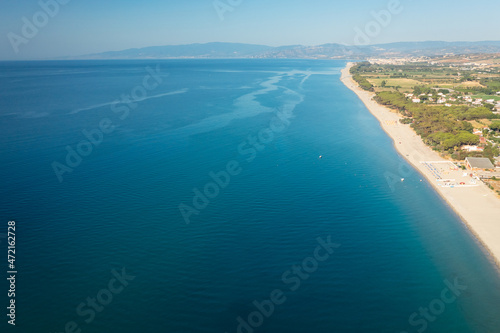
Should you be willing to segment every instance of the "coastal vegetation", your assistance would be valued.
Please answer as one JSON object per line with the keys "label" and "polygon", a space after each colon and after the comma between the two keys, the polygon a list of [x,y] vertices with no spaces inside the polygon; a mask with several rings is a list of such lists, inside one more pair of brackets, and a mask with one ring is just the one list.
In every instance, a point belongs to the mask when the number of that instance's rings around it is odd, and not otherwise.
{"label": "coastal vegetation", "polygon": [[361,88],[367,91],[374,91],[374,85],[367,80],[361,73],[365,73],[369,71],[370,69],[370,63],[368,62],[363,62],[351,68],[351,74],[353,75],[353,79],[358,83]]}
{"label": "coastal vegetation", "polygon": [[473,67],[445,65],[431,61],[400,64],[380,64],[373,62],[361,62],[350,68],[353,79],[365,90],[375,92],[375,101],[400,113],[404,117],[399,121],[403,124],[409,124],[422,139],[427,144],[444,155],[461,160],[467,157],[488,157],[494,164],[496,157],[500,154],[498,146],[500,142],[500,85],[500,71],[495,68],[474,69]]}

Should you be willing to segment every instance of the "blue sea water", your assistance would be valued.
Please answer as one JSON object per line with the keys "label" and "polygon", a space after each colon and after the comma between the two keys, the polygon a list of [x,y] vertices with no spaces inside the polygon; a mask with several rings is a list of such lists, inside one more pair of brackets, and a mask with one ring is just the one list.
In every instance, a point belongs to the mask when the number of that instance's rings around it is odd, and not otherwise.
{"label": "blue sea water", "polygon": [[[274,60],[152,60],[142,61],[0,62],[0,149],[1,165],[0,246],[6,254],[7,221],[16,220],[16,328],[11,327],[3,313],[2,331],[33,332],[271,332],[500,332],[500,275],[488,254],[426,181],[397,154],[389,138],[357,97],[340,82],[340,71],[346,61]],[[1,303],[7,306],[8,283],[2,280]],[[404,177],[405,182],[394,182],[387,174]],[[86,144],[89,135],[95,144]]]}

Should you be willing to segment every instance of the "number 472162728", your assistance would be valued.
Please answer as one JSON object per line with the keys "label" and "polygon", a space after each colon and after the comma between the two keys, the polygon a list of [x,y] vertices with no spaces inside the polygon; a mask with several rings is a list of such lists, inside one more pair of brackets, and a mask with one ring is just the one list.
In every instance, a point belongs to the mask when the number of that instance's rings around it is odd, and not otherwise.
{"label": "number 472162728", "polygon": [[14,271],[15,267],[15,222],[13,221],[9,221],[8,224],[8,232],[7,236],[8,248],[8,255],[9,269]]}

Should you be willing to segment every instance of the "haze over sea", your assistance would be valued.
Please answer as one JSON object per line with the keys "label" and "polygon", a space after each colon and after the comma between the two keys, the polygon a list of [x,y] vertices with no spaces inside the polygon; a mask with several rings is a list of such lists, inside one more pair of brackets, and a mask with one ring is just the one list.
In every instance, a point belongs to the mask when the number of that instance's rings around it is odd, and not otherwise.
{"label": "haze over sea", "polygon": [[[74,321],[83,332],[238,332],[247,332],[500,332],[500,275],[486,252],[426,181],[397,154],[390,139],[357,97],[338,79],[346,61],[274,60],[152,60],[144,61],[0,62],[0,94],[1,218],[17,222],[17,323],[19,332],[64,332],[66,323]],[[179,211],[179,205],[193,206],[193,197],[214,181],[209,173],[220,174],[230,163],[238,172],[221,182],[224,188],[209,186],[212,198],[198,199],[196,213],[188,214],[189,225]],[[87,139],[82,131],[93,132],[102,124],[112,126],[93,146],[79,145],[86,155],[67,166],[67,145],[77,152],[79,142]],[[101,293],[122,267],[132,277],[118,294]],[[258,315],[254,301],[265,306],[277,288],[284,293],[269,315]],[[320,239],[337,244],[332,253],[322,247],[323,262],[313,258]],[[72,169],[58,178],[52,167],[55,161]],[[107,301],[98,311],[87,305],[88,297]],[[114,104],[131,93],[142,95],[140,101]],[[5,250],[5,238],[0,245]]]}

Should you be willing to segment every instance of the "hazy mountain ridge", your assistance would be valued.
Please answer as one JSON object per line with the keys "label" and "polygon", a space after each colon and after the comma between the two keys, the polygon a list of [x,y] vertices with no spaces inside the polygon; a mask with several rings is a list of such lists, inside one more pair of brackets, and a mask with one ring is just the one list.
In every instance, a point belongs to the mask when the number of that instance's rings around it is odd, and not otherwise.
{"label": "hazy mountain ridge", "polygon": [[430,41],[428,42],[405,42],[360,46],[351,46],[333,43],[314,46],[306,46],[298,45],[275,47],[261,45],[234,43],[216,43],[156,46],[115,51],[72,57],[67,57],[64,59],[161,59],[184,58],[274,58],[335,59],[342,58],[363,59],[371,57],[435,56],[453,54],[494,53],[500,53],[500,41],[464,42],[452,42]]}

